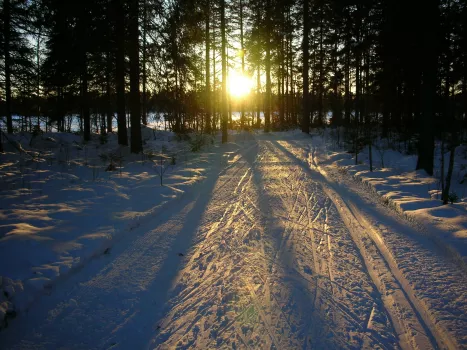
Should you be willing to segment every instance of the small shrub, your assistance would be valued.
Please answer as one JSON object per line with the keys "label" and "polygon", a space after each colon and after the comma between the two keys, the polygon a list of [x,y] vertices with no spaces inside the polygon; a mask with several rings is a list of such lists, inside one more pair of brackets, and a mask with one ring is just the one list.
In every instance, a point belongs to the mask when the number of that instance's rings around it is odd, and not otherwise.
{"label": "small shrub", "polygon": [[189,141],[190,145],[190,148],[192,152],[196,152],[200,151],[203,146],[207,144],[208,140],[205,136],[206,135],[198,134],[196,136]]}
{"label": "small shrub", "polygon": [[107,143],[108,141],[108,139],[107,134],[100,134],[99,139],[101,145],[103,145]]}
{"label": "small shrub", "polygon": [[41,126],[37,125],[35,126],[34,126],[32,134],[32,136],[35,136],[33,137],[41,135],[43,132],[40,127]]}
{"label": "small shrub", "polygon": [[450,194],[448,196],[448,200],[451,204],[455,203],[459,201],[459,196],[454,192],[450,192]]}
{"label": "small shrub", "polygon": [[116,171],[117,169],[117,164],[120,164],[120,168],[123,160],[123,157],[120,155],[116,153],[111,152],[109,153],[105,153],[99,154],[99,156],[102,162],[105,163],[109,161],[110,161],[110,164],[106,167],[105,171],[108,172]]}
{"label": "small shrub", "polygon": [[117,170],[116,166],[114,165],[116,164],[111,163],[106,167],[105,171],[108,172],[112,172]]}
{"label": "small shrub", "polygon": [[160,185],[163,186],[163,178],[165,173],[168,169],[171,164],[172,158],[165,155],[165,154],[161,153],[156,155],[156,158],[152,161],[153,163],[153,167],[155,171],[160,178]]}
{"label": "small shrub", "polygon": [[176,140],[180,142],[183,141],[190,141],[190,135],[189,135],[185,132],[176,132]]}

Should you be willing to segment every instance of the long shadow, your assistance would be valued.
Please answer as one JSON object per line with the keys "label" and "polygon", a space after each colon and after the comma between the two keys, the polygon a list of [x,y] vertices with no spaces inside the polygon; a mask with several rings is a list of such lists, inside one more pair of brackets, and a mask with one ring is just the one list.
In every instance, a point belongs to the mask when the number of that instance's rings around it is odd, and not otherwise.
{"label": "long shadow", "polygon": [[[313,333],[314,337],[317,335],[330,343],[321,343],[322,339],[317,342],[313,338],[312,347],[327,345],[329,347],[333,347],[350,346],[350,344],[345,345],[346,339],[336,339],[339,337],[334,337],[337,342],[332,343],[332,339],[327,339],[329,334],[333,334],[333,328],[329,329],[330,322],[326,318],[324,315],[320,315],[318,310],[313,310],[314,317],[321,318],[321,320],[324,324],[328,323],[328,329],[322,327],[317,331],[321,331],[321,333]],[[291,159],[293,164],[299,166],[304,173],[306,178],[310,181],[314,182],[317,186],[322,187],[317,180],[316,182],[317,174],[307,166],[308,165],[301,161],[292,153],[275,140],[271,140],[271,142],[277,150],[283,154],[286,158]],[[356,331],[360,332],[363,337],[369,336],[363,327],[359,318],[359,316],[355,315],[343,304],[341,304],[330,295],[329,292],[321,287],[316,283],[315,288],[320,290],[321,294],[326,295],[335,303],[337,313],[343,312],[344,315],[351,316],[349,320],[353,319],[352,324],[356,327]],[[371,337],[372,341],[376,341],[379,345],[384,347],[389,346],[389,347],[396,346],[395,338],[390,340],[376,333],[372,333]],[[381,306],[383,305],[382,300],[372,300]],[[322,278],[319,274],[314,276],[314,281]]]}
{"label": "long shadow", "polygon": [[[314,300],[316,297],[316,280],[312,280],[313,289],[310,289],[310,280],[304,278],[297,272],[290,269],[284,255],[279,253],[282,242],[284,231],[284,220],[280,217],[272,217],[270,214],[274,213],[273,207],[269,204],[281,199],[269,192],[265,187],[262,174],[263,171],[259,169],[260,165],[290,166],[296,164],[293,162],[279,162],[269,163],[262,161],[260,164],[251,158],[246,160],[248,161],[253,170],[253,179],[260,193],[258,206],[261,213],[261,225],[265,230],[263,239],[267,239],[274,250],[266,252],[269,267],[268,276],[273,273],[273,269],[274,265],[279,266],[279,270],[283,270],[297,278],[290,278],[290,275],[273,276],[274,282],[278,282],[282,287],[286,286],[285,290],[288,290],[290,294],[288,297],[289,303],[293,303],[297,304],[294,309],[301,322],[300,329],[295,329],[302,341],[303,345],[303,349],[314,348],[332,348],[336,345],[326,335],[325,326],[326,322],[314,307]],[[280,304],[276,301],[276,308],[282,308]],[[271,295],[272,299],[275,299],[274,295]],[[280,313],[285,313],[281,309]]]}
{"label": "long shadow", "polygon": [[[446,255],[445,250],[441,248],[430,238],[418,232],[407,224],[395,218],[384,214],[379,208],[369,204],[363,199],[343,186],[331,183],[321,174],[309,168],[308,165],[301,161],[293,154],[279,143],[274,141],[277,147],[287,156],[297,159],[297,164],[310,176],[321,179],[324,183],[328,183],[332,188],[338,186],[338,192],[340,196],[351,199],[357,207],[364,211],[369,216],[377,219],[377,221],[382,223],[397,230],[394,234],[399,235],[409,242],[413,242],[417,250],[420,249],[424,250],[424,254],[429,254],[430,258],[437,260],[440,259],[445,262],[449,261],[451,264],[442,264],[442,267],[437,264],[437,273],[441,273],[444,275],[451,275],[455,280],[458,276],[461,280],[465,280],[465,278],[454,261],[450,260],[450,257]],[[460,281],[451,280],[454,287],[449,289],[458,295],[452,295],[452,300],[462,300],[462,294],[456,293],[459,289],[454,285]],[[422,325],[430,338],[433,344],[436,344],[434,337],[427,329],[422,320]],[[456,314],[456,310],[452,310],[451,313]],[[422,268],[420,274],[425,270]],[[435,279],[431,282],[436,283]],[[418,313],[416,309],[413,310]]]}
{"label": "long shadow", "polygon": [[[126,238],[117,244],[108,254],[84,267],[80,272],[63,283],[49,300],[42,300],[42,304],[32,308],[30,317],[24,316],[7,332],[1,332],[2,348],[19,347],[34,343],[36,348],[106,348],[116,345],[120,340],[119,347],[140,348],[145,346],[153,334],[153,321],[162,315],[172,285],[185,261],[184,257],[193,243],[199,225],[217,182],[217,178],[213,173],[200,186],[186,193],[179,199],[170,204],[151,222],[127,234],[136,236]],[[157,225],[154,230],[149,227]]]}
{"label": "long shadow", "polygon": [[[384,223],[391,227],[397,227],[401,229],[398,233],[400,234],[404,233],[404,237],[416,243],[425,249],[446,259],[445,251],[438,247],[435,242],[434,242],[425,235],[423,235],[415,230],[407,224],[401,222],[389,216],[384,216]],[[346,188],[342,186],[338,185],[340,190],[349,198],[357,202],[359,208],[364,208],[365,212],[374,217],[380,217],[385,213],[378,212],[377,208],[370,205]],[[319,178],[326,183],[328,181],[323,177],[321,173],[311,169],[297,158],[296,156],[277,142],[273,141],[280,150],[289,157],[297,160],[296,164],[297,164],[312,178]]]}
{"label": "long shadow", "polygon": [[[465,271],[467,271],[467,245],[467,239],[463,239],[456,237],[454,232],[447,233],[435,228],[430,228],[433,232],[430,238],[433,244],[437,247],[439,252],[442,252],[445,256],[454,257],[454,261],[459,267]],[[407,185],[402,184],[397,180],[391,180],[392,177],[397,177],[400,175],[391,175],[388,179],[387,174],[375,172],[374,175],[375,178],[384,178],[389,183],[381,188],[384,191],[390,191],[397,190],[399,196],[409,195],[412,196],[413,184]],[[416,202],[400,204],[401,208],[405,211],[420,209],[427,209],[437,207],[441,211],[440,215],[444,216],[449,215],[439,207],[439,201],[433,200],[428,201],[424,201],[421,208]],[[296,141],[290,140],[289,142],[298,148],[302,147]],[[425,187],[427,193],[430,188],[428,185],[420,185]],[[392,186],[393,182],[398,184],[397,188]],[[410,181],[422,182],[418,179],[415,180],[411,179]],[[388,210],[396,210],[393,208],[389,207]],[[405,193],[404,189],[411,189]],[[452,215],[456,215],[452,212],[449,213]],[[456,246],[455,249],[450,246]],[[435,215],[436,211],[431,214]],[[449,247],[445,247],[446,243]],[[422,239],[426,237],[423,235]],[[458,213],[458,215],[463,215]]]}

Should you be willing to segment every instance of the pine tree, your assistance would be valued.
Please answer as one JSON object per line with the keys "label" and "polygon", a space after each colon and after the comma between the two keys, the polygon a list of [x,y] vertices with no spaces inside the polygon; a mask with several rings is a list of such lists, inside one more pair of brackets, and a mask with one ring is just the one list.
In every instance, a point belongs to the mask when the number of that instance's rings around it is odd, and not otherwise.
{"label": "pine tree", "polygon": [[6,119],[7,133],[11,134],[13,131],[13,103],[14,93],[25,86],[29,86],[33,73],[32,54],[32,49],[28,37],[28,31],[32,30],[30,3],[19,0],[3,0],[0,17],[0,25],[2,29],[0,36],[0,57],[3,61],[2,72],[4,76],[5,113]]}

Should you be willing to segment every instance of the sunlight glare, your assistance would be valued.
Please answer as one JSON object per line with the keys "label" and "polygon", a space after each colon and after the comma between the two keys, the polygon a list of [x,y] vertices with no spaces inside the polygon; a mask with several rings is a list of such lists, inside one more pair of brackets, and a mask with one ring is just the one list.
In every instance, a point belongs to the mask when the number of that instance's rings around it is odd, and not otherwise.
{"label": "sunlight glare", "polygon": [[231,72],[228,83],[229,92],[233,97],[240,98],[244,97],[249,94],[252,88],[252,80],[244,74],[237,72]]}

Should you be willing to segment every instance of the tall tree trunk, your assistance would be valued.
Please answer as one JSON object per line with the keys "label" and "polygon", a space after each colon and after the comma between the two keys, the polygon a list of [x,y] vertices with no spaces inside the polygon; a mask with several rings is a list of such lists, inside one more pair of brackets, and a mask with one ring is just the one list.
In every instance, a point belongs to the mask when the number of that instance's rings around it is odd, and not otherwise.
{"label": "tall tree trunk", "polygon": [[126,119],[125,94],[125,35],[124,22],[125,18],[124,13],[124,0],[114,0],[115,13],[116,41],[116,89],[117,105],[118,139],[118,144],[128,146],[128,141]]}
{"label": "tall tree trunk", "polygon": [[257,116],[256,127],[259,128],[261,127],[261,90],[260,71],[260,64],[258,61],[257,70],[257,79],[256,98]]}
{"label": "tall tree trunk", "polygon": [[[342,118],[340,105],[339,86],[339,70],[337,53],[338,53],[339,38],[339,34],[337,34],[335,40],[336,38],[333,48],[333,69],[334,77],[332,85],[333,92],[332,101],[332,122],[333,126],[340,127]],[[339,129],[338,131],[338,144],[339,142]]]}
{"label": "tall tree trunk", "polygon": [[[241,70],[242,76],[244,75],[245,65],[245,59],[244,42],[243,13],[243,2],[244,1],[240,0],[240,34],[241,56]],[[242,96],[240,104],[241,114],[240,118],[241,122],[241,128],[243,131],[245,120],[245,100]]]}
{"label": "tall tree trunk", "polygon": [[219,108],[218,103],[218,94],[216,80],[216,59],[215,32],[215,27],[213,24],[212,35],[212,40],[211,44],[212,48],[212,98],[213,105],[212,106],[213,115],[212,119],[213,119],[212,123],[213,127],[212,128],[213,130],[217,130],[218,124],[218,112]]}
{"label": "tall tree trunk", "polygon": [[294,85],[293,56],[294,52],[293,51],[293,35],[291,31],[289,34],[289,70],[290,70],[289,74],[290,80],[289,78],[290,89],[288,99],[289,111],[291,120],[293,125],[295,126],[299,125],[298,124],[296,109],[296,105],[294,89]]}
{"label": "tall tree trunk", "polygon": [[265,123],[264,132],[270,132],[271,116],[271,46],[270,37],[272,28],[271,27],[271,0],[266,0],[266,7],[265,11],[266,21],[265,46],[266,54],[265,62],[266,82],[266,87],[265,106],[264,110],[265,114]]}
{"label": "tall tree trunk", "polygon": [[438,69],[437,65],[438,61],[437,53],[440,15],[439,12],[439,0],[425,0],[423,3],[424,10],[423,23],[420,29],[423,40],[423,59],[421,63],[423,71],[422,96],[422,115],[420,129],[420,138],[418,148],[418,153],[417,170],[422,169],[426,171],[429,175],[433,175],[434,159],[434,123],[435,107],[434,102],[436,99],[437,73]]}
{"label": "tall tree trunk", "polygon": [[357,16],[356,23],[357,21],[356,36],[355,61],[355,86],[356,84],[355,93],[355,118],[357,123],[363,124],[361,118],[362,117],[361,110],[361,93],[362,89],[361,78],[361,56],[360,39],[361,31],[360,27],[361,23],[360,8],[361,7],[357,6]]}
{"label": "tall tree trunk", "polygon": [[89,106],[88,91],[88,75],[87,58],[87,54],[85,49],[82,55],[82,63],[81,61],[82,66],[81,79],[82,83],[81,90],[81,108],[84,128],[83,133],[85,141],[89,141],[91,136],[91,119]]}
{"label": "tall tree trunk", "polygon": [[83,136],[85,141],[89,141],[91,137],[91,120],[89,104],[88,91],[88,39],[88,20],[87,11],[88,5],[85,1],[81,8],[81,11],[79,15],[79,21],[78,25],[79,33],[80,61],[81,87],[81,94],[80,98],[81,106],[81,117],[83,121]]}
{"label": "tall tree trunk", "polygon": [[[312,126],[315,122],[314,118],[315,114],[315,110],[317,105],[316,102],[317,91],[318,87],[317,80],[318,71],[316,62],[317,58],[317,54],[316,50],[312,49],[312,53],[310,58],[311,60],[311,64],[309,67],[312,73],[311,76],[311,85],[309,101],[309,109],[308,109],[310,116],[310,126]],[[311,35],[311,47],[314,47],[315,41],[315,35]]]}
{"label": "tall tree trunk", "polygon": [[[464,128],[467,128],[467,26],[464,25],[463,38],[463,52],[464,50],[463,59],[463,81],[462,86],[463,106]],[[467,6],[464,6],[464,15],[465,13],[464,19],[466,15],[467,17]]]}
{"label": "tall tree trunk", "polygon": [[344,117],[346,126],[351,124],[351,106],[352,102],[351,97],[351,74],[350,70],[351,60],[351,39],[350,28],[346,28],[347,34],[346,32],[346,37],[345,48],[346,46],[345,63],[344,67],[345,73],[345,88],[344,95],[345,93],[344,100]]}
{"label": "tall tree trunk", "polygon": [[211,81],[210,72],[210,19],[211,9],[210,0],[206,0],[205,19],[205,60],[206,58],[205,67],[206,72],[205,81],[206,86],[205,117],[205,132],[210,134],[211,130],[211,88],[210,79]]}
{"label": "tall tree trunk", "polygon": [[147,66],[146,68],[147,60],[147,0],[143,0],[143,20],[142,31],[143,37],[142,60],[142,117],[142,123],[147,126],[148,122],[147,99]]}
{"label": "tall tree trunk", "polygon": [[[284,37],[285,36],[281,35],[280,39],[281,41],[280,46],[280,50],[279,73],[279,81],[278,81],[280,88],[280,93],[278,94],[279,104],[279,110],[280,128],[283,129],[285,125],[285,105],[284,101],[285,93],[285,72],[284,68],[285,66],[284,41]],[[283,32],[285,30],[283,27]],[[284,20],[285,23],[285,19]]]}
{"label": "tall tree trunk", "polygon": [[320,16],[319,43],[319,79],[318,90],[319,88],[318,95],[318,119],[317,123],[321,128],[324,124],[324,105],[323,107],[324,99],[324,58],[323,41],[324,37],[323,28],[324,24],[323,23],[323,19],[324,15],[321,10]]}
{"label": "tall tree trunk", "polygon": [[[445,48],[444,46],[446,56],[444,60],[444,69],[445,77],[444,75],[445,81],[444,90],[443,95],[444,93],[444,120],[448,121],[449,120],[453,123],[453,115],[450,106],[450,99],[451,77],[451,71],[450,73],[452,59],[451,50],[451,31],[450,24],[446,24],[447,28],[443,28],[446,36],[444,39],[445,43]],[[451,1],[448,0],[446,4],[446,10],[449,14],[451,7]]]}
{"label": "tall tree trunk", "polygon": [[129,29],[129,33],[130,37],[129,44],[130,72],[130,103],[131,113],[130,117],[131,125],[131,153],[139,153],[143,151],[141,129],[141,112],[140,89],[140,82],[139,43],[139,28],[138,24],[139,12],[139,0],[130,0],[129,5],[130,5],[129,14],[130,18]]}
{"label": "tall tree trunk", "polygon": [[455,155],[456,149],[458,145],[458,140],[457,131],[453,131],[451,141],[452,139],[451,146],[450,155],[449,159],[448,172],[446,176],[446,179],[442,194],[442,198],[443,202],[444,205],[448,204],[449,200],[450,189],[453,172],[454,166]]}
{"label": "tall tree trunk", "polygon": [[302,108],[303,112],[302,121],[302,132],[309,133],[310,124],[309,97],[309,34],[310,30],[309,25],[309,0],[304,0],[303,5],[303,36],[302,40],[303,60],[303,91]]}
{"label": "tall tree trunk", "polygon": [[228,141],[227,126],[228,121],[227,108],[227,66],[226,47],[225,8],[225,0],[220,0],[221,20],[221,48],[222,70],[222,96],[221,100],[222,130],[222,143],[226,143]]}
{"label": "tall tree trunk", "polygon": [[[58,87],[57,90],[57,104],[56,109],[57,113],[55,118],[57,122],[57,131],[60,131],[59,132],[63,130],[64,120],[64,98],[63,87]],[[83,118],[81,118],[81,123],[83,120]]]}
{"label": "tall tree trunk", "polygon": [[11,64],[10,49],[11,27],[11,8],[10,0],[4,0],[3,4],[4,18],[4,61],[5,83],[5,102],[7,125],[7,133],[13,133],[12,112],[11,107]]}
{"label": "tall tree trunk", "polygon": [[[36,95],[38,99],[39,101],[41,97],[41,51],[40,49],[42,41],[41,42],[42,32],[42,25],[39,29],[37,36],[36,49],[36,74],[37,72],[36,80]],[[37,127],[39,130],[40,126],[40,116],[41,112],[40,103],[38,103],[38,107],[36,112],[37,114]]]}
{"label": "tall tree trunk", "polygon": [[112,99],[111,94],[111,66],[112,64],[109,50],[106,54],[106,105],[107,109],[106,113],[107,117],[107,133],[111,133],[113,128],[112,124],[113,120]]}
{"label": "tall tree trunk", "polygon": [[[462,88],[463,106],[464,128],[467,128],[467,26],[465,25],[464,25],[462,34],[463,62],[463,77]],[[467,5],[464,5],[463,12],[463,18],[467,18]]]}
{"label": "tall tree trunk", "polygon": [[83,120],[83,136],[85,141],[89,141],[91,137],[91,119],[89,102],[88,89],[88,42],[90,38],[88,36],[88,27],[89,27],[87,10],[89,9],[89,3],[85,0],[81,7],[81,11],[79,15],[79,20],[78,24],[79,34],[80,59],[81,88],[81,117]]}
{"label": "tall tree trunk", "polygon": [[[289,75],[290,66],[289,47],[290,43],[288,35],[287,35],[286,39],[285,50],[285,97],[284,108],[285,120],[286,118],[288,124],[291,125],[292,123],[290,111],[289,87],[289,83],[290,73]],[[288,9],[287,16],[287,23],[289,20],[289,11]]]}
{"label": "tall tree trunk", "polygon": [[383,68],[382,93],[383,93],[382,100],[383,105],[382,116],[382,137],[387,137],[388,134],[392,111],[394,107],[393,105],[395,102],[394,97],[396,88],[394,76],[396,72],[396,61],[395,56],[397,52],[395,45],[396,37],[395,32],[397,29],[395,24],[397,20],[396,15],[396,10],[398,5],[398,1],[384,1],[384,7],[383,11],[384,21],[382,33]]}

